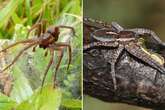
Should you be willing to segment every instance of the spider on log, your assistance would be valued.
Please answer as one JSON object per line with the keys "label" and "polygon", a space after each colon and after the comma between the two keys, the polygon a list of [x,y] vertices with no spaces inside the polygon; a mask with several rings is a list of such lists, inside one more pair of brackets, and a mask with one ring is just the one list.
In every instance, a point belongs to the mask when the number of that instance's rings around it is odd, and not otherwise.
{"label": "spider on log", "polygon": [[[95,20],[90,19],[86,18],[84,20],[85,23],[94,27],[98,28],[100,29],[95,30],[91,33],[90,33],[92,38],[93,38],[97,41],[93,42],[92,42],[83,46],[83,51],[85,51],[94,47],[105,47],[116,48],[116,52],[112,55],[114,56],[108,56],[109,60],[110,59],[109,63],[111,64],[111,72],[112,78],[114,85],[114,90],[118,89],[117,88],[117,83],[116,79],[115,66],[118,61],[119,58],[123,51],[125,50],[132,55],[140,60],[144,62],[150,66],[156,69],[160,72],[164,74],[165,74],[164,59],[164,57],[160,56],[158,56],[144,48],[143,47],[143,42],[140,42],[141,37],[142,39],[147,38],[150,43],[152,44],[151,46],[155,45],[160,48],[163,49],[165,49],[165,43],[159,39],[159,38],[156,34],[156,33],[151,30],[143,28],[137,28],[129,29],[125,29],[116,22],[112,22],[111,25],[105,23],[100,21],[96,21],[94,24]],[[155,80],[156,80],[158,76],[156,74]]]}
{"label": "spider on log", "polygon": [[14,64],[23,53],[23,52],[32,47],[33,47],[33,52],[35,52],[35,48],[38,46],[40,47],[38,48],[43,48],[45,50],[46,48],[45,55],[46,57],[48,53],[49,50],[50,54],[50,59],[43,76],[42,84],[41,86],[43,87],[45,80],[47,74],[49,69],[53,62],[54,58],[54,51],[56,51],[58,52],[58,56],[59,58],[56,66],[55,69],[54,77],[53,77],[54,82],[53,86],[55,89],[56,83],[56,75],[60,65],[63,55],[63,50],[64,48],[68,48],[69,55],[68,62],[67,71],[69,68],[69,66],[71,62],[72,56],[71,58],[72,49],[71,51],[71,46],[69,44],[60,42],[57,42],[59,37],[61,27],[62,28],[70,29],[72,31],[73,35],[75,35],[75,31],[73,27],[63,25],[55,26],[51,26],[46,29],[46,21],[42,21],[42,22],[36,24],[32,26],[30,30],[28,32],[27,37],[28,37],[31,31],[35,29],[37,29],[36,34],[37,34],[37,38],[33,38],[16,42],[15,43],[10,45],[2,50],[0,52],[4,52],[9,49],[19,44],[27,44],[16,56],[10,64],[8,65],[2,70],[0,71],[2,72],[6,70]]}

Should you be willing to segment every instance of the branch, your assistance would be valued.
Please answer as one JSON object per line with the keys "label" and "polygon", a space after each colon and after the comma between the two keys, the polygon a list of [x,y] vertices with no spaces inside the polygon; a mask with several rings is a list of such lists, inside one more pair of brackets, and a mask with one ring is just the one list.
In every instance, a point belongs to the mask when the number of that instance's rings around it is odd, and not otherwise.
{"label": "branch", "polygon": [[116,70],[117,90],[114,90],[114,87],[111,74],[110,75],[111,67],[110,69],[111,66],[109,62],[107,62],[111,60],[103,56],[110,54],[112,51],[116,51],[113,49],[97,48],[95,49],[91,49],[89,50],[84,52],[84,61],[83,65],[84,71],[84,93],[93,97],[109,102],[117,102],[126,103],[139,106],[150,108],[161,108],[165,107],[165,75],[160,73],[159,72],[148,65],[137,59],[131,55],[126,51],[124,51],[120,57],[119,61],[117,62],[115,70]]}

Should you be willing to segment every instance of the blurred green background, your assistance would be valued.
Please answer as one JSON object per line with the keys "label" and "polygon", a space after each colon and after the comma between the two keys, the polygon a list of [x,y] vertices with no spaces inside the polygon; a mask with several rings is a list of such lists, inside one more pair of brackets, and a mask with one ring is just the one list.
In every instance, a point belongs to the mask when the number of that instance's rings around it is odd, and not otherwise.
{"label": "blurred green background", "polygon": [[[144,28],[148,28],[152,30],[157,33],[161,40],[165,41],[165,15],[165,1],[163,0],[83,0],[83,12],[84,16],[89,17],[107,22],[115,21],[125,28],[135,28],[139,27]],[[148,110],[146,109],[133,106],[129,106],[125,104],[111,104],[95,99],[92,98],[88,96],[84,96],[84,110]]]}

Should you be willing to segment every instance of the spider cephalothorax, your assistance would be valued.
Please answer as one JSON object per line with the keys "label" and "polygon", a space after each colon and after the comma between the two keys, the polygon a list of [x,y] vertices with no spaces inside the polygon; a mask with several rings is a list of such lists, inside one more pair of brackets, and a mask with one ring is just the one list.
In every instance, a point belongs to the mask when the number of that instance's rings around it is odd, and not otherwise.
{"label": "spider cephalothorax", "polygon": [[19,44],[27,44],[18,54],[10,64],[1,71],[2,72],[4,71],[10,67],[15,63],[25,50],[29,49],[29,48],[33,47],[33,51],[35,51],[35,49],[38,45],[41,48],[46,49],[45,55],[47,55],[48,50],[50,53],[50,59],[49,64],[48,64],[44,73],[43,81],[42,82],[42,86],[43,86],[45,79],[46,76],[49,69],[53,62],[54,58],[54,51],[56,51],[58,52],[59,60],[55,68],[54,79],[54,86],[55,88],[56,74],[57,72],[63,56],[63,50],[64,48],[68,48],[69,52],[69,58],[68,65],[67,69],[68,69],[71,62],[71,46],[69,44],[61,42],[57,42],[59,37],[61,27],[62,28],[70,29],[75,35],[75,33],[73,27],[61,25],[57,26],[53,26],[49,27],[46,31],[45,24],[47,22],[43,22],[33,25],[32,27],[29,31],[27,35],[28,36],[31,31],[35,29],[37,29],[36,34],[37,32],[37,38],[27,39],[28,40],[19,41],[13,44],[12,44],[0,51],[1,52],[5,51],[10,48]]}
{"label": "spider cephalothorax", "polygon": [[48,48],[50,44],[52,44],[57,41],[60,33],[59,27],[49,27],[51,28],[47,28],[49,29],[45,31],[47,32],[40,35],[42,39],[41,40],[39,44],[40,49],[41,48],[45,48],[44,49]]}

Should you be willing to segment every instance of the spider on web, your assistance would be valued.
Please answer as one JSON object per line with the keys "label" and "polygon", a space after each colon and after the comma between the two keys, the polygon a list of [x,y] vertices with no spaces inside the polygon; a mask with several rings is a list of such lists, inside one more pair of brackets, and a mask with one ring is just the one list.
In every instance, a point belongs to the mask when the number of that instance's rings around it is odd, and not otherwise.
{"label": "spider on web", "polygon": [[43,19],[43,21],[32,26],[30,30],[28,31],[27,38],[31,32],[35,29],[36,29],[36,32],[37,38],[33,38],[20,41],[15,42],[15,43],[8,46],[2,50],[0,52],[4,52],[9,49],[13,47],[18,45],[19,44],[26,44],[24,48],[20,50],[20,51],[15,57],[11,63],[4,68],[4,69],[0,71],[3,72],[13,65],[23,53],[23,52],[32,47],[33,47],[33,52],[35,52],[35,49],[38,45],[40,49],[41,48],[42,48],[47,51],[45,51],[45,55],[46,57],[49,51],[50,53],[50,59],[45,71],[44,74],[42,82],[42,87],[43,87],[45,80],[47,74],[49,69],[53,62],[54,58],[54,51],[56,51],[58,52],[58,56],[59,58],[57,64],[55,68],[54,79],[54,83],[53,87],[57,86],[56,85],[56,75],[60,65],[61,61],[63,57],[63,50],[64,48],[68,48],[69,55],[68,62],[67,71],[69,68],[69,66],[71,62],[72,57],[71,54],[72,52],[71,47],[68,43],[58,42],[57,42],[59,38],[60,30],[62,28],[70,29],[72,31],[73,35],[75,35],[75,31],[73,27],[69,26],[61,25],[55,26],[51,26],[46,29],[46,25],[47,21],[44,21]]}

